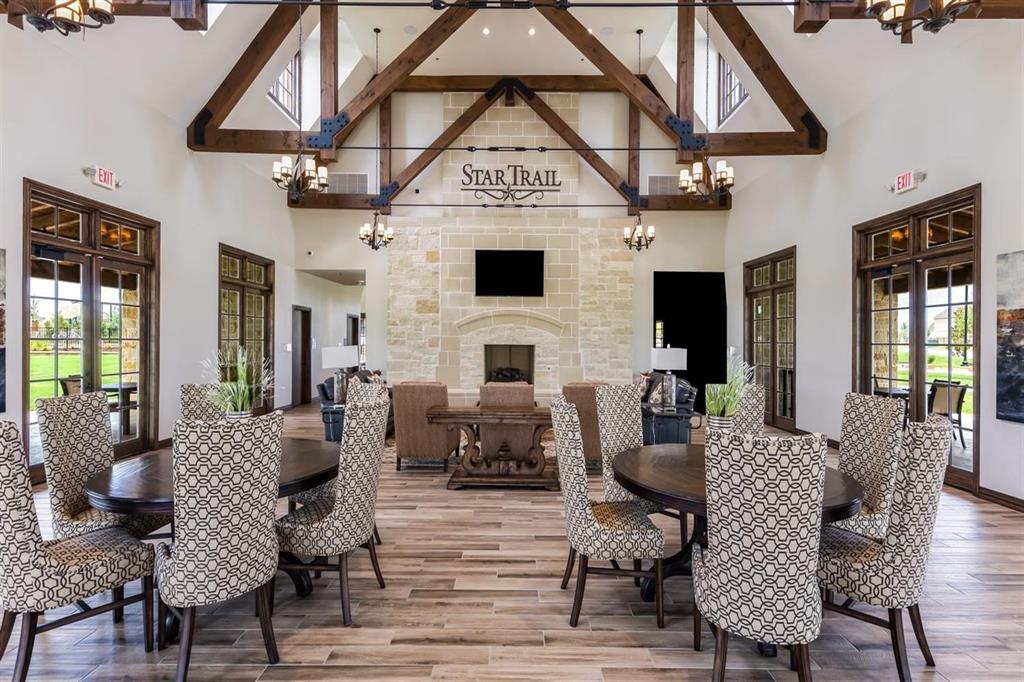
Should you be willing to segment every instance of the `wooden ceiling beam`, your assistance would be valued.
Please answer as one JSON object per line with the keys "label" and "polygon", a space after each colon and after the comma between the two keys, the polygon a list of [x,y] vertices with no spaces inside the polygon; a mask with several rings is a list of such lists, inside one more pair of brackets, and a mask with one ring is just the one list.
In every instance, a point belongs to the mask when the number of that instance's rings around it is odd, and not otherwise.
{"label": "wooden ceiling beam", "polygon": [[248,153],[294,155],[301,144],[301,139],[299,131],[206,128],[204,145],[189,147],[196,151],[230,153]]}
{"label": "wooden ceiling beam", "polygon": [[[1024,0],[982,0],[980,4],[976,10],[969,11],[959,17],[956,21],[979,19],[1024,19]],[[877,22],[873,17],[867,16],[864,2],[835,2],[829,4],[829,20],[870,19]]]}
{"label": "wooden ceiling beam", "polygon": [[[391,136],[392,112],[391,108],[392,100],[390,96],[381,101],[378,112],[378,128],[379,146],[384,148],[379,150],[378,184],[385,187],[392,184],[392,163]],[[386,207],[385,213],[390,213],[390,207]]]}
{"label": "wooden ceiling beam", "polygon": [[818,155],[823,151],[808,145],[808,136],[806,132],[791,131],[787,132],[743,132],[711,133],[707,135],[709,156],[770,156],[793,155]]}
{"label": "wooden ceiling beam", "polygon": [[291,31],[308,5],[278,5],[206,104],[189,126],[187,135],[189,147],[195,150],[202,150],[206,146],[211,133],[221,125],[249,88]]}
{"label": "wooden ceiling beam", "polygon": [[[338,5],[320,5],[320,97],[321,101],[320,116],[321,121],[335,117],[338,112]],[[336,154],[334,148],[320,150],[321,160],[327,161],[336,159]]]}
{"label": "wooden ceiling beam", "polygon": [[170,0],[169,7],[170,18],[181,28],[188,31],[205,31],[208,27],[207,7],[204,0]]}
{"label": "wooden ceiling beam", "polygon": [[[640,154],[639,150],[640,140],[640,111],[635,103],[629,101],[628,118],[628,162],[627,181],[630,186],[635,187],[639,192],[640,180]],[[636,211],[631,204],[627,213],[632,214]]]}
{"label": "wooden ceiling beam", "polygon": [[314,149],[338,148],[354,128],[355,124],[386,97],[392,94],[400,84],[475,13],[476,9],[462,6],[447,9],[382,71],[373,78],[338,114],[335,118],[322,120],[320,133],[306,136],[307,145]]}
{"label": "wooden ceiling beam", "polygon": [[618,92],[619,89],[613,80],[605,76],[567,75],[527,75],[513,76],[491,75],[467,75],[425,76],[415,75],[407,77],[395,90],[399,92],[484,92],[500,80],[510,78],[520,81],[527,87],[536,92]]}
{"label": "wooden ceiling beam", "polygon": [[794,32],[810,34],[819,32],[830,19],[831,7],[830,3],[815,2],[811,0],[798,0],[798,4],[794,8]]}
{"label": "wooden ceiling beam", "polygon": [[[676,114],[680,119],[693,121],[695,117],[694,108],[694,70],[695,48],[695,7],[679,7],[677,11],[677,60],[676,79],[677,87]],[[693,158],[692,152],[682,151],[679,155],[679,160],[683,162],[690,162]]]}

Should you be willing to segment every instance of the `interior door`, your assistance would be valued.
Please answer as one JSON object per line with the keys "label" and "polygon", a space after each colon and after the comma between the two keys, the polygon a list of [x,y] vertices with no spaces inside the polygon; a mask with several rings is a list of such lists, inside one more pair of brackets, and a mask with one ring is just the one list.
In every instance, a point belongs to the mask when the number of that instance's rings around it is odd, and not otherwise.
{"label": "interior door", "polygon": [[291,402],[293,406],[310,403],[311,399],[312,388],[311,371],[311,313],[310,309],[295,306],[292,312],[292,395]]}

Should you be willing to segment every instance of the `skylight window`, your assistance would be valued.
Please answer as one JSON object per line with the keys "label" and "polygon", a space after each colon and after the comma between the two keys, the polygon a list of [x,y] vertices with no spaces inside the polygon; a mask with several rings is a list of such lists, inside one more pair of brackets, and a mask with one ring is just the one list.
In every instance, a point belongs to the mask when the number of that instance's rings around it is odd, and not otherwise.
{"label": "skylight window", "polygon": [[738,76],[720,53],[718,63],[719,82],[718,95],[718,126],[722,125],[742,104],[747,98],[749,94],[742,84]]}
{"label": "skylight window", "polygon": [[295,122],[298,123],[301,74],[301,65],[300,56],[297,52],[286,66],[268,92],[268,96]]}

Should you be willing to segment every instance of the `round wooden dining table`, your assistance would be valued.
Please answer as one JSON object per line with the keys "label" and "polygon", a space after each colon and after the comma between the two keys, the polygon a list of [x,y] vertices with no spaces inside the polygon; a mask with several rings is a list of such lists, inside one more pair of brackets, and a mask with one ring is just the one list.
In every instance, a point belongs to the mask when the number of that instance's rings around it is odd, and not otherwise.
{"label": "round wooden dining table", "polygon": [[[172,453],[171,449],[163,449],[120,461],[90,477],[86,483],[86,494],[91,506],[104,511],[127,514],[172,514],[174,509],[173,488]],[[336,477],[339,463],[339,444],[335,442],[282,437],[282,454],[278,496],[286,497],[311,489]],[[299,596],[306,596],[312,592],[312,582],[307,571],[287,571]],[[167,624],[168,638],[174,639],[179,625],[170,613]]]}

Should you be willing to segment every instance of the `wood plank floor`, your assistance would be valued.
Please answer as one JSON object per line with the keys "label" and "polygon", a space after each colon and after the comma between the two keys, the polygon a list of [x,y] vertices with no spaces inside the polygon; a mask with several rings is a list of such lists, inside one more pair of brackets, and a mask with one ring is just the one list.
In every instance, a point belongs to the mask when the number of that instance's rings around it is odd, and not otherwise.
{"label": "wood plank floor", "polygon": [[[567,626],[572,594],[558,588],[567,550],[561,501],[557,493],[514,490],[445,490],[446,476],[437,469],[394,471],[393,450],[389,448],[381,480],[377,517],[384,544],[378,551],[388,588],[377,589],[365,552],[356,553],[352,586],[355,626],[341,626],[338,580],[324,576],[307,599],[298,599],[286,579],[278,579],[274,623],[283,662],[268,667],[251,598],[201,610],[190,680],[244,680],[602,680],[614,682],[709,679],[713,656],[712,636],[706,632],[704,652],[693,652],[690,630],[691,589],[686,578],[671,578],[667,584],[668,627],[660,632],[655,625],[652,605],[641,602],[631,580],[591,575],[578,628]],[[942,498],[922,611],[938,667],[926,668],[907,625],[911,665],[915,680],[1024,680],[1024,516],[949,489]],[[103,616],[38,636],[32,666],[34,680],[157,680],[173,678],[177,647],[146,655],[141,646],[141,605],[133,605],[119,626]],[[827,613],[820,638],[811,646],[812,667],[818,680],[895,680],[896,676],[887,630]],[[733,639],[729,654],[729,680],[796,680],[786,665],[789,657],[761,658],[750,643]],[[316,438],[322,435],[318,412],[304,409],[288,413],[287,434]],[[660,518],[671,552],[679,545],[678,528],[671,519]],[[11,674],[18,631],[0,665],[0,678]],[[44,490],[35,497],[46,527],[48,507]],[[593,496],[600,496],[600,480],[592,477]]]}

